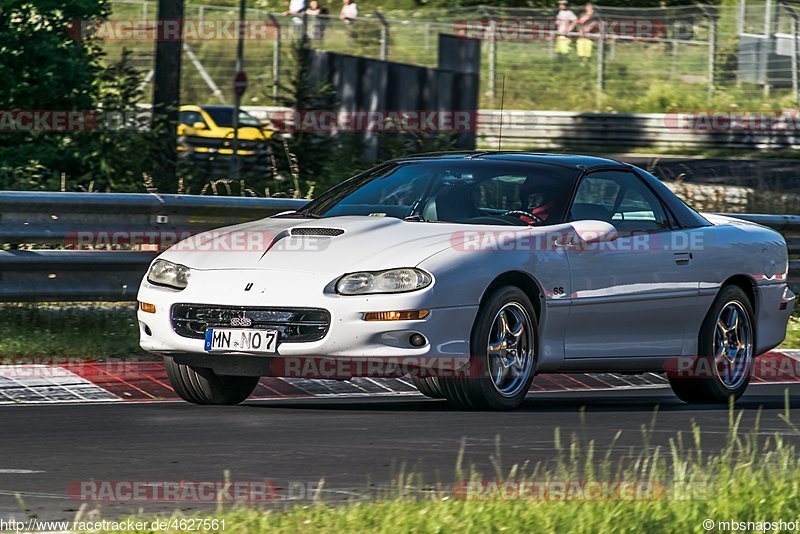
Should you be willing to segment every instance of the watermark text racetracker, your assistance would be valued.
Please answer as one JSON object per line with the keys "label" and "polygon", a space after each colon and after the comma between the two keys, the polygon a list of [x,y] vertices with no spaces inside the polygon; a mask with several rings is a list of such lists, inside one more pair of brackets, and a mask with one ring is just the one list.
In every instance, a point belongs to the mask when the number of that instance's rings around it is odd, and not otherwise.
{"label": "watermark text racetracker", "polygon": [[663,119],[665,127],[671,130],[703,132],[767,132],[776,131],[795,132],[800,130],[800,113],[796,110],[786,110],[778,112],[768,111],[711,111],[669,113],[664,115]]}
{"label": "watermark text racetracker", "polygon": [[36,132],[64,133],[104,131],[147,131],[150,127],[150,113],[139,109],[127,110],[54,110],[0,110],[0,132],[19,132],[23,133]]}
{"label": "watermark text racetracker", "polygon": [[646,231],[622,233],[615,233],[612,240],[607,238],[607,228],[598,226],[597,229],[583,228],[580,233],[573,230],[565,230],[551,231],[523,228],[511,230],[468,230],[453,232],[450,239],[452,248],[465,252],[524,251],[550,251],[561,250],[567,247],[575,251],[594,251],[603,250],[625,252],[644,252],[660,250],[688,252],[702,250],[708,245],[706,236],[699,232],[685,231],[663,232],[654,232]]}
{"label": "watermark text racetracker", "polygon": [[250,505],[271,503],[281,500],[309,500],[318,499],[323,489],[323,482],[281,481],[270,479],[256,480],[73,480],[67,484],[67,494],[71,499],[81,502],[167,503],[245,503]]}
{"label": "watermark text racetracker", "polygon": [[[271,376],[310,379],[349,379],[353,377],[404,377],[434,378],[460,377],[479,378],[489,371],[481,364],[481,358],[474,359],[467,365],[464,357],[443,354],[420,356],[303,356],[283,356],[273,359],[270,366]],[[96,360],[80,357],[43,357],[7,357],[0,361],[0,379],[22,380],[37,379],[49,380],[97,374],[99,364],[103,373],[125,379],[136,379],[142,376],[141,362],[134,359],[115,357],[106,358],[100,365]],[[800,382],[800,360],[775,353],[768,353],[755,358],[751,372],[753,377],[774,382]],[[663,369],[667,375],[680,378],[713,378],[720,372],[714,361],[708,358],[688,355],[677,355],[666,359]],[[239,319],[235,317],[230,320],[234,322]]]}
{"label": "watermark text racetracker", "polygon": [[453,489],[454,496],[460,500],[475,501],[626,501],[655,500],[661,498],[665,493],[665,487],[662,482],[654,480],[587,480],[529,479],[520,480],[512,479],[510,480],[467,480],[456,483]]}
{"label": "watermark text racetracker", "polygon": [[67,487],[67,493],[73,500],[95,502],[150,502],[173,503],[188,502],[209,503],[232,502],[264,503],[276,501],[278,495],[278,486],[271,480],[249,480],[237,481],[215,480],[201,481],[183,480],[179,481],[161,480],[76,480],[69,483]]}
{"label": "watermark text racetracker", "polygon": [[292,236],[291,231],[277,232],[262,230],[248,230],[234,231],[218,230],[195,233],[189,231],[155,230],[109,230],[76,231],[65,236],[64,244],[66,248],[75,249],[104,248],[135,248],[163,250],[170,248],[175,251],[184,252],[211,252],[240,253],[274,251],[324,251],[330,244],[331,240],[324,237],[312,236]]}
{"label": "watermark text racetracker", "polygon": [[[511,252],[515,251],[538,252],[561,250],[567,247],[575,251],[593,251],[604,250],[622,252],[643,252],[660,250],[675,251],[700,251],[707,246],[707,238],[702,233],[689,231],[659,232],[636,232],[615,235],[614,239],[600,239],[605,233],[601,227],[595,231],[583,227],[580,233],[570,230],[551,231],[529,227],[520,227],[512,230],[472,230],[454,231],[449,236],[449,245],[455,250],[465,252]],[[65,248],[72,249],[121,248],[165,250],[169,248],[182,252],[227,252],[302,251],[315,252],[325,250],[333,241],[324,236],[294,235],[291,229],[281,231],[261,230],[241,230],[231,231],[223,229],[198,233],[188,231],[107,229],[70,232],[64,239]]]}
{"label": "watermark text racetracker", "polygon": [[[331,134],[361,132],[412,133],[446,133],[475,132],[478,127],[478,116],[476,110],[413,110],[394,109],[390,110],[369,110],[335,111],[329,110],[277,111],[269,114],[269,123],[276,131],[284,133],[301,132],[311,132]],[[40,110],[0,110],[0,132],[40,132],[61,133],[107,131],[149,131],[151,116],[149,109],[65,110],[44,109]],[[509,119],[507,127],[512,128],[514,121]]]}
{"label": "watermark text racetracker", "polygon": [[[433,355],[427,354],[423,356],[322,356],[282,356],[273,359],[270,365],[271,376],[310,379],[349,379],[355,377],[371,377],[375,378],[408,376],[419,378],[478,378],[491,375],[492,369],[486,366],[486,359],[479,355],[473,358],[443,354]],[[755,359],[751,371],[753,377],[773,382],[800,382],[800,360],[776,354],[768,353]],[[667,375],[680,378],[707,378],[716,377],[720,371],[718,364],[708,358],[689,355],[678,355],[666,358],[663,369]]]}
{"label": "watermark text racetracker", "polygon": [[159,41],[204,41],[237,40],[241,31],[243,40],[274,40],[280,32],[270,20],[251,20],[240,22],[236,19],[197,18],[199,19],[165,19],[159,20],[137,19],[117,19],[107,20],[75,19],[71,21],[68,31],[71,38],[78,40],[99,39],[105,41],[142,41],[146,42]]}
{"label": "watermark text racetracker", "polygon": [[[514,42],[542,41],[553,39],[559,32],[558,24],[553,17],[510,17],[506,18],[487,18],[456,21],[453,26],[453,33],[466,38]],[[632,40],[654,40],[666,37],[669,29],[671,34],[677,36],[691,31],[691,26],[683,27],[681,21],[673,21],[669,26],[664,18],[623,17],[623,18],[605,17],[593,22],[582,31],[582,36],[599,37],[601,21],[605,37]]]}
{"label": "watermark text racetracker", "polygon": [[285,110],[271,113],[269,119],[276,130],[284,132],[395,132],[399,133],[408,132],[446,133],[475,131],[477,127],[477,113],[473,110],[442,111],[438,110],[364,110],[346,111],[320,110]]}

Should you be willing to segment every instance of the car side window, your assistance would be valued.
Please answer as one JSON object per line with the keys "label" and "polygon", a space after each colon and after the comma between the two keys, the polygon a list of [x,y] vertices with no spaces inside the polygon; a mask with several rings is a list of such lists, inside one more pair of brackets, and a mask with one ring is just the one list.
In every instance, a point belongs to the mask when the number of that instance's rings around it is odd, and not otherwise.
{"label": "car side window", "polygon": [[179,119],[181,124],[192,127],[196,122],[200,122],[205,123],[203,116],[199,112],[193,111],[182,111],[179,115]]}
{"label": "car side window", "polygon": [[661,202],[639,177],[630,172],[620,171],[601,171],[586,175],[579,184],[570,213],[570,220],[600,220],[610,223],[621,233],[662,231],[670,228],[669,219]]}

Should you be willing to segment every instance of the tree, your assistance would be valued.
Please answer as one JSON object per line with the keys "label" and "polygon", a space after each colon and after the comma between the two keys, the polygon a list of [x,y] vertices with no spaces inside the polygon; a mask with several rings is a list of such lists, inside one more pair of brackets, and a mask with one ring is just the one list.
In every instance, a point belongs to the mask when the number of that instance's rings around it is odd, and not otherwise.
{"label": "tree", "polygon": [[164,132],[163,127],[150,128],[137,106],[142,100],[142,74],[131,65],[129,52],[124,50],[118,60],[108,62],[91,30],[109,14],[106,0],[6,0],[0,10],[0,111],[84,111],[89,126],[94,115],[100,120],[96,127],[74,132],[0,132],[0,187],[7,189],[52,190],[61,187],[63,175],[68,189],[80,188],[96,190],[142,191],[142,173],[150,173],[159,156],[157,149]]}
{"label": "tree", "polygon": [[[327,172],[331,166],[331,162],[340,154],[336,147],[338,140],[328,132],[316,131],[307,131],[297,128],[290,142],[279,137],[273,149],[278,159],[283,158],[288,164],[285,169],[293,178],[294,197],[305,197],[310,187],[327,186]],[[334,110],[335,94],[331,87],[317,82],[312,71],[312,63],[313,49],[307,36],[303,35],[293,43],[292,54],[295,67],[288,86],[284,87],[283,105],[292,108],[300,115],[308,111]]]}
{"label": "tree", "polygon": [[[107,123],[95,131],[79,134],[80,138],[73,144],[75,148],[74,158],[79,162],[79,174],[75,177],[82,183],[94,182],[94,190],[104,190],[120,192],[141,192],[143,175],[152,173],[165,156],[162,148],[165,131],[174,131],[174,127],[158,120],[150,121],[147,114],[138,106],[144,98],[141,73],[131,65],[130,50],[123,49],[119,60],[111,63],[99,73],[97,78],[98,94],[95,108],[105,117]],[[177,187],[171,187],[164,192],[177,192]]]}
{"label": "tree", "polygon": [[[98,94],[97,77],[101,69],[100,61],[102,54],[96,42],[81,33],[82,23],[101,19],[109,13],[105,0],[5,0],[0,7],[0,83],[0,110],[91,110]],[[46,133],[0,132],[0,186],[5,187],[40,189],[50,188],[57,184],[61,172],[73,173],[77,171],[77,161],[63,156],[69,140],[63,133]]]}

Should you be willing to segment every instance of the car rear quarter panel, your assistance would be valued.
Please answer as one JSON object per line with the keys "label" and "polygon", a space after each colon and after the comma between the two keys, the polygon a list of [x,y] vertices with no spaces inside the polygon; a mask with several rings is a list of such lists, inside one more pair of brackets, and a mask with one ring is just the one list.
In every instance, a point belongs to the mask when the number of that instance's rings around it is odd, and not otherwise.
{"label": "car rear quarter panel", "polygon": [[[695,258],[695,268],[700,277],[700,310],[703,316],[698,316],[698,333],[702,321],[724,283],[736,277],[740,280],[746,279],[752,284],[756,327],[756,348],[758,355],[781,343],[785,336],[786,325],[794,302],[789,302],[786,310],[779,310],[780,303],[784,300],[788,270],[788,254],[785,240],[778,232],[762,226],[733,218],[715,215],[704,215],[713,225],[702,229],[704,238],[697,250],[693,251]],[[693,349],[697,351],[696,340]]]}

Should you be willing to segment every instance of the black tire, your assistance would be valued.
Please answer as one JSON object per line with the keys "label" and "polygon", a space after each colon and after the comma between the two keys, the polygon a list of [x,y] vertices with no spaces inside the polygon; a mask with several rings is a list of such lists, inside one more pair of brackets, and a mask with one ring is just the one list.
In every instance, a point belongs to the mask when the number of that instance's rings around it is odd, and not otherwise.
{"label": "black tire", "polygon": [[[452,376],[437,378],[440,389],[450,404],[460,409],[499,410],[510,410],[518,407],[523,401],[530,387],[536,369],[536,351],[538,339],[538,325],[535,310],[528,296],[517,286],[502,286],[492,291],[485,299],[478,312],[471,336],[471,356],[467,365]],[[520,367],[526,371],[511,375],[516,386],[502,394],[491,375],[501,358],[488,356],[489,335],[494,333],[500,311],[510,308],[524,316],[528,323],[524,338],[527,357],[525,365]]]}
{"label": "black tire", "polygon": [[437,399],[441,399],[445,397],[441,390],[438,383],[438,379],[434,377],[427,377],[423,378],[415,377],[411,377],[412,382],[419,392],[430,398]]}
{"label": "black tire", "polygon": [[[744,393],[750,381],[755,359],[755,340],[756,334],[752,304],[743,290],[737,286],[729,285],[722,288],[711,307],[701,326],[698,341],[698,356],[689,366],[670,366],[667,375],[673,392],[682,400],[688,403],[728,403],[731,397],[736,400]],[[718,322],[722,311],[732,309],[744,311],[744,318],[749,326],[749,356],[733,356],[740,361],[734,365],[736,381],[731,380],[729,385],[714,356],[717,351],[715,338],[718,333]]]}
{"label": "black tire", "polygon": [[260,377],[221,376],[208,368],[197,367],[176,363],[172,357],[165,357],[164,362],[168,378],[174,390],[183,400],[200,405],[236,405],[248,398],[258,383]]}

